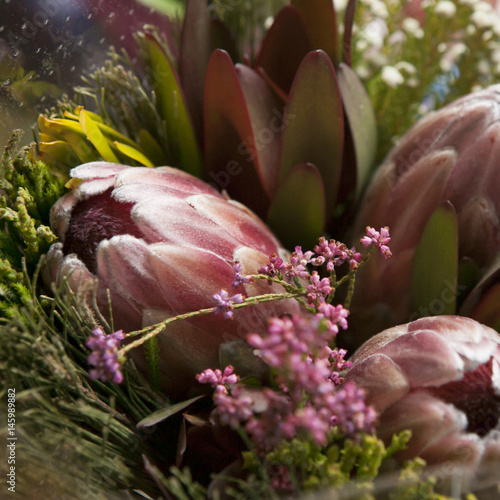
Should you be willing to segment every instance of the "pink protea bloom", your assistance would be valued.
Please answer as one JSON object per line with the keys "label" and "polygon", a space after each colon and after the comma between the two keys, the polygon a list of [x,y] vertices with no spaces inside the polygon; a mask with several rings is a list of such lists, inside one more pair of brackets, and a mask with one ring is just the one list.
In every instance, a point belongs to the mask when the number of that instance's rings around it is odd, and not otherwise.
{"label": "pink protea bloom", "polygon": [[[159,336],[161,356],[160,374],[162,387],[171,395],[181,394],[191,385],[196,385],[195,375],[207,368],[218,366],[218,351],[221,343],[246,336],[251,331],[265,330],[268,318],[284,312],[297,312],[296,303],[289,301],[232,311],[232,303],[241,302],[243,297],[279,290],[273,286],[243,279],[232,288],[235,277],[234,261],[242,274],[252,274],[268,261],[269,254],[282,252],[279,242],[265,225],[251,212],[239,203],[227,200],[214,189],[197,178],[171,167],[148,168],[132,167],[103,162],[92,162],[72,169],[71,176],[82,181],[77,187],[58,201],[52,210],[52,225],[60,241],[50,249],[45,277],[48,281],[59,283],[65,276],[74,291],[90,290],[88,283],[98,281],[97,303],[102,314],[106,316],[108,309],[107,288],[111,294],[114,328],[130,332],[179,314],[216,306],[213,297],[218,290],[231,287],[232,291],[224,315],[212,315],[171,324]],[[144,354],[140,348],[130,353],[140,369],[148,372]],[[232,322],[224,319],[231,312]]]}
{"label": "pink protea bloom", "polygon": [[[404,135],[377,170],[368,186],[352,229],[353,242],[374,243],[382,250],[383,255],[374,255],[356,278],[356,290],[350,308],[350,335],[358,341],[358,346],[371,335],[390,327],[421,317],[440,314],[458,314],[471,317],[491,326],[495,325],[498,313],[493,312],[491,319],[479,309],[481,299],[498,280],[492,275],[499,267],[496,259],[500,251],[500,93],[500,85],[493,86],[467,95],[424,117]],[[441,242],[443,259],[455,263],[455,272],[449,271],[447,277],[437,276],[433,269],[421,263],[433,260],[433,252],[437,252],[439,235],[454,235]],[[439,222],[441,231],[433,238],[437,245],[421,246],[431,218],[441,212],[447,214],[447,223]],[[419,281],[433,282],[433,297],[421,296],[418,286]],[[387,235],[384,227],[379,233],[373,229],[384,226],[390,227],[390,248],[394,256],[386,260]],[[492,282],[482,283],[489,276]],[[368,225],[368,234],[363,236]]]}
{"label": "pink protea bloom", "polygon": [[439,316],[424,318],[385,330],[364,343],[352,358],[353,364],[344,380],[354,382],[366,391],[366,402],[379,411],[378,434],[389,443],[393,434],[409,428],[413,433],[406,450],[400,452],[398,458],[404,460],[417,456],[424,458],[429,465],[451,464],[455,471],[468,480],[479,471],[483,473],[491,464],[500,462],[500,335],[492,329],[468,318],[457,316]]}

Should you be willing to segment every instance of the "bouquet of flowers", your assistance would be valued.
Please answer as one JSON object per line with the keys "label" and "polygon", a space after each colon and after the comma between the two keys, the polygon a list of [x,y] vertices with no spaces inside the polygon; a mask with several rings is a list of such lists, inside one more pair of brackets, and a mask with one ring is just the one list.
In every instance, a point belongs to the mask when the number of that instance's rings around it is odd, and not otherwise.
{"label": "bouquet of flowers", "polygon": [[[9,136],[0,168],[0,381],[4,480],[2,495],[32,499],[197,499],[296,498],[395,499],[494,498],[499,492],[500,441],[500,163],[496,149],[500,136],[500,19],[495,2],[468,0],[289,0],[258,1],[210,0],[128,0],[119,4],[83,0],[71,8],[56,0],[21,6],[5,1],[5,12],[24,24],[0,27],[2,99]],[[34,143],[21,145],[26,123],[33,123]]]}

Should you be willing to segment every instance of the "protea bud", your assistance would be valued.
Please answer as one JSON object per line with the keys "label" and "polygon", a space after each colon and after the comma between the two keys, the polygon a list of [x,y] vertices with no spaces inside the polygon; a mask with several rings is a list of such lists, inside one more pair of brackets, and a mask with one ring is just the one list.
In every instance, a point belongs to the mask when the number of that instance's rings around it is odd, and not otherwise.
{"label": "protea bud", "polygon": [[[235,275],[234,262],[239,261],[243,273],[255,273],[268,259],[270,253],[280,252],[280,244],[264,224],[250,211],[236,202],[226,200],[213,188],[184,172],[168,167],[153,169],[98,162],[81,165],[70,172],[72,176],[83,181],[53,206],[52,224],[61,241],[49,251],[47,275],[50,281],[58,283],[66,277],[71,288],[82,297],[97,279],[97,304],[104,317],[109,309],[107,288],[110,292],[114,328],[130,332],[179,314],[215,306],[213,295],[222,288],[229,290],[230,295],[239,293],[250,296],[270,291],[268,284],[245,283],[232,287]],[[174,396],[195,383],[195,374],[207,368],[217,366],[219,347],[224,342],[244,337],[251,331],[265,329],[267,317],[296,309],[295,304],[286,302],[236,310],[231,321],[215,315],[173,323],[159,335],[160,359],[160,381],[163,389]],[[131,355],[140,368],[148,371],[143,351],[134,350]]]}
{"label": "protea bud", "polygon": [[[390,326],[425,316],[461,312],[460,307],[470,290],[486,272],[491,274],[494,261],[500,250],[500,163],[498,154],[500,135],[500,86],[496,85],[464,97],[436,112],[430,114],[415,125],[392,151],[371,181],[357,218],[354,234],[361,236],[365,226],[391,226],[393,258],[388,263],[379,257],[372,259],[357,282],[351,313],[350,324],[365,337]],[[500,314],[498,307],[495,321]]]}
{"label": "protea bud", "polygon": [[[389,443],[393,434],[409,428],[413,433],[406,449],[397,455],[398,459],[404,460],[417,456],[424,458],[430,466],[446,464],[458,475],[464,473],[469,480],[475,472],[488,473],[488,466],[500,459],[500,337],[494,330],[471,319],[458,316],[441,316],[424,318],[386,330],[370,339],[352,357],[353,365],[346,377],[367,391],[367,403],[373,405],[379,413],[378,434]],[[497,478],[497,470],[489,470],[492,478]]]}

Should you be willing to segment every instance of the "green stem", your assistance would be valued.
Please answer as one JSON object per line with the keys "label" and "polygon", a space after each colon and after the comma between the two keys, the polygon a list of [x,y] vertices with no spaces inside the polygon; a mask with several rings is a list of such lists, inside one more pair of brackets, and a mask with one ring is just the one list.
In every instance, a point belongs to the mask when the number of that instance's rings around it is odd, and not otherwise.
{"label": "green stem", "polygon": [[356,277],[356,273],[353,273],[350,279],[346,298],[344,302],[344,307],[345,309],[349,309],[352,298],[354,291]]}
{"label": "green stem", "polygon": [[[145,334],[138,339],[128,344],[119,350],[117,354],[119,360],[128,352],[142,345],[162,332],[166,326],[177,321],[189,319],[216,312],[216,307],[212,307],[182,314],[169,318],[161,322],[134,332],[127,333],[126,337],[133,337]],[[241,304],[234,304],[233,308],[237,309],[262,303],[299,297],[306,292],[303,290],[297,290],[294,292],[265,294],[246,298]]]}

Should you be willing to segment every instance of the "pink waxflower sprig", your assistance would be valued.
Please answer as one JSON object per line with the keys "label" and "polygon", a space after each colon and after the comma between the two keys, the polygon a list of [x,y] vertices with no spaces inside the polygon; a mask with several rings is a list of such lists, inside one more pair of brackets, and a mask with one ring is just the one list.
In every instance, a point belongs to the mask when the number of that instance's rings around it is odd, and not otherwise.
{"label": "pink waxflower sprig", "polygon": [[197,376],[199,383],[211,383],[215,390],[213,398],[215,406],[214,417],[218,422],[243,432],[250,441],[252,449],[263,457],[283,442],[298,437],[309,439],[322,446],[326,445],[335,427],[346,437],[355,438],[362,433],[373,433],[377,413],[364,403],[364,392],[352,383],[344,384],[342,373],[352,365],[344,359],[345,351],[328,347],[334,334],[322,328],[317,316],[303,317],[295,315],[291,317],[273,318],[269,321],[268,331],[266,335],[252,334],[247,339],[250,346],[256,348],[256,354],[271,367],[275,378],[275,387],[249,387],[241,383],[232,366],[226,367],[223,372],[219,370],[206,370]]}
{"label": "pink waxflower sprig", "polygon": [[118,359],[118,347],[124,336],[123,330],[119,330],[108,335],[104,334],[102,329],[99,327],[92,331],[92,335],[86,342],[87,347],[92,350],[87,359],[88,364],[95,367],[89,371],[90,380],[100,380],[104,382],[110,381],[117,384],[123,382],[123,375],[121,371],[121,365]]}
{"label": "pink waxflower sprig", "polygon": [[[236,287],[262,279],[282,285],[288,294],[287,299],[291,296],[304,304],[308,310],[324,321],[324,325],[333,333],[338,333],[339,327],[347,329],[348,309],[354,289],[355,275],[366,263],[377,249],[386,259],[392,255],[388,245],[390,238],[388,227],[384,227],[379,231],[367,226],[367,234],[360,241],[364,247],[371,247],[366,256],[338,241],[321,237],[313,251],[304,251],[298,245],[288,261],[274,253],[270,255],[269,263],[261,267],[256,275],[245,275],[241,273],[241,265],[238,261],[233,265],[235,273],[232,285]],[[255,297],[242,300],[242,296],[238,293],[230,298],[227,290],[222,290],[213,297],[219,304],[216,311],[232,319],[234,306],[248,301],[255,303]],[[332,305],[334,294],[337,288],[346,282],[350,284],[344,305]],[[349,265],[349,272],[337,281],[336,270],[345,264]]]}
{"label": "pink waxflower sprig", "polygon": [[[216,303],[213,307],[176,315],[156,324],[125,334],[120,330],[105,336],[99,327],[86,344],[92,351],[88,358],[88,363],[96,368],[91,370],[91,378],[120,383],[123,378],[121,374],[121,360],[125,359],[127,353],[159,335],[171,323],[209,314],[219,314],[228,319],[232,319],[236,309],[279,300],[294,299],[303,304],[309,312],[313,314],[317,331],[326,331],[331,338],[337,334],[340,328],[347,329],[348,309],[354,288],[355,275],[364,265],[377,248],[387,258],[392,255],[387,245],[390,241],[389,230],[385,227],[378,232],[368,226],[367,235],[361,241],[364,247],[371,246],[365,257],[354,248],[349,249],[341,242],[320,238],[313,251],[303,252],[301,247],[296,247],[288,262],[275,254],[271,254],[268,264],[260,268],[255,275],[242,275],[242,266],[238,261],[233,264],[234,276],[233,287],[254,283],[258,278],[279,284],[284,288],[283,292],[276,292],[247,297],[240,293],[232,295],[224,288],[212,296]],[[336,288],[348,282],[349,288],[344,304],[332,305]],[[336,268],[347,263],[350,271],[340,279],[336,279]],[[119,348],[119,343],[125,337],[130,339],[134,337],[140,337]]]}
{"label": "pink waxflower sprig", "polygon": [[363,246],[367,247],[373,245],[379,249],[384,258],[388,258],[392,256],[392,253],[389,248],[388,245],[391,239],[389,233],[389,227],[382,227],[380,231],[376,231],[373,227],[367,226],[366,229],[367,235],[361,238],[360,242]]}

